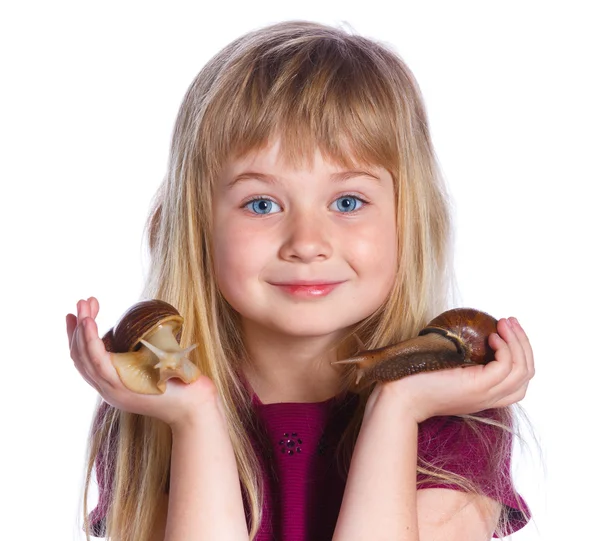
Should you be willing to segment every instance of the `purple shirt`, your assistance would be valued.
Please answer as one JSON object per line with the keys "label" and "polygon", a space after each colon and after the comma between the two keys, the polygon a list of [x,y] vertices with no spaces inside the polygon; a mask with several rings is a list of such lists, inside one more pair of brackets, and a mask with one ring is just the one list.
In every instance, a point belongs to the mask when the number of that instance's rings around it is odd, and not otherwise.
{"label": "purple shirt", "polygon": [[[349,393],[345,398],[335,397],[316,403],[288,403],[262,404],[254,393],[252,401],[257,417],[257,428],[250,433],[253,445],[258,454],[265,486],[263,517],[256,541],[330,541],[333,535],[345,487],[345,479],[338,473],[334,449],[358,402],[356,393]],[[484,450],[458,417],[433,417],[419,425],[418,448],[419,456],[433,463],[443,458],[445,469],[463,475],[478,485],[485,494],[493,495],[491,488],[500,486],[502,504],[509,520],[508,534],[517,531],[527,523],[527,519],[519,510],[510,479],[510,456],[506,456],[501,468],[489,469]],[[90,516],[97,535],[102,533],[105,513],[109,498],[108,490],[100,484],[99,503]],[[418,488],[459,488],[430,480]],[[499,430],[487,425],[481,425],[483,430]],[[96,467],[105,468],[100,456]],[[518,496],[521,505],[528,511],[525,502]],[[417,480],[426,480],[419,473]]]}

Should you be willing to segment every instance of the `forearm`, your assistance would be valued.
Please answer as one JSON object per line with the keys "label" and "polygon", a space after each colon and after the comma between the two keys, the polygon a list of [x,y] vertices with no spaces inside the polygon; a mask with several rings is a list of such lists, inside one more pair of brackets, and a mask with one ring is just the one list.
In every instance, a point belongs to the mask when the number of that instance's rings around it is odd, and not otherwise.
{"label": "forearm", "polygon": [[216,403],[210,405],[192,424],[185,427],[173,428],[173,437],[168,510],[165,541],[199,541],[219,539],[225,541],[248,541],[248,534],[238,473],[234,454],[224,418]]}
{"label": "forearm", "polygon": [[351,541],[368,539],[374,541],[419,541],[416,502],[416,474],[418,423],[411,417],[407,415],[382,393],[378,397],[371,410],[366,412],[353,455],[343,499],[334,534],[333,541]]}

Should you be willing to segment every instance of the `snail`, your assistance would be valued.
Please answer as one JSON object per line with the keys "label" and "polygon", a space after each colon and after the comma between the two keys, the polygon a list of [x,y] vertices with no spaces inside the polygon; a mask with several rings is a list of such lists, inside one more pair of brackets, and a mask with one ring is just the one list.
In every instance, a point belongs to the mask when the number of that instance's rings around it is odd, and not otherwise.
{"label": "snail", "polygon": [[196,344],[184,349],[180,348],[179,341],[183,318],[173,306],[163,301],[154,299],[139,302],[129,308],[121,317],[114,327],[105,334],[102,339],[107,351],[111,353],[111,360],[123,384],[132,391],[143,394],[160,394],[165,392],[167,379],[178,378],[187,383],[195,381],[200,375],[199,368],[186,357],[197,345]]}
{"label": "snail", "polygon": [[396,380],[412,374],[458,367],[486,364],[494,359],[494,352],[488,343],[488,336],[496,331],[497,320],[488,314],[471,308],[458,308],[444,312],[435,318],[420,331],[418,336],[393,345],[367,351],[360,342],[362,350],[359,355],[335,362],[331,364],[354,364],[358,365],[356,385],[364,378],[365,383]]}

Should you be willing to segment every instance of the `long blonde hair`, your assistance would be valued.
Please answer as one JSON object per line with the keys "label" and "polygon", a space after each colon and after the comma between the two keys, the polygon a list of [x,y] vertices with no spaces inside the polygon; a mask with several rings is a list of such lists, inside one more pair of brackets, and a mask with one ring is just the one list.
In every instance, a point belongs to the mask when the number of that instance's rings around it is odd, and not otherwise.
{"label": "long blonde hair", "polygon": [[[158,298],[175,305],[186,321],[181,339],[182,345],[199,344],[192,354],[193,361],[213,380],[223,400],[241,483],[250,510],[250,539],[254,539],[260,524],[263,489],[257,460],[247,433],[254,417],[249,394],[240,379],[240,366],[249,360],[241,335],[238,316],[219,293],[214,277],[211,241],[213,191],[224,161],[267,146],[274,136],[280,138],[282,158],[297,166],[317,149],[343,168],[372,163],[386,168],[393,176],[397,213],[399,259],[396,280],[385,303],[373,314],[349,330],[346,340],[339,344],[340,359],[353,351],[352,333],[356,333],[370,350],[412,337],[434,316],[450,307],[453,289],[451,207],[433,148],[422,96],[412,73],[390,46],[336,28],[308,21],[288,21],[254,30],[229,44],[208,62],[188,88],[174,126],[167,174],[157,194],[147,225],[150,253],[150,267],[142,298]],[[96,475],[110,490],[106,520],[106,536],[121,541],[137,541],[149,537],[153,514],[168,483],[171,437],[168,427],[156,419],[121,411],[100,403],[90,432],[84,502],[84,520],[88,516],[87,497],[92,471],[101,455],[104,466]],[[345,474],[371,388],[359,392],[359,405],[338,449]],[[480,490],[466,479],[444,470],[443,465],[419,463],[419,471],[437,480],[457,484],[474,494]],[[511,438],[505,438],[490,451],[494,465],[503,459]],[[512,415],[508,407],[494,421],[510,434]],[[343,383],[343,392],[351,390],[355,369],[349,368]],[[477,429],[478,416],[465,416],[465,425]]]}

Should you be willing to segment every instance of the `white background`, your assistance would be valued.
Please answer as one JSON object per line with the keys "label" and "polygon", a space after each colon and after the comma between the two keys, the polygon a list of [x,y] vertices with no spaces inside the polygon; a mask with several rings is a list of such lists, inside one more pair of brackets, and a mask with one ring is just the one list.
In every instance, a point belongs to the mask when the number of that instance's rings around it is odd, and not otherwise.
{"label": "white background", "polygon": [[486,310],[498,317],[518,316],[533,344],[537,371],[523,405],[530,416],[542,449],[519,452],[515,458],[516,483],[534,513],[535,521],[513,536],[515,541],[596,539],[600,476],[594,457],[598,455],[594,436],[598,426],[598,255],[599,37],[595,2],[380,2],[373,0],[353,6],[346,2],[203,2],[22,2],[0,11],[1,86],[0,115],[1,234],[2,402],[2,538],[8,539],[80,540],[77,522],[85,445],[96,395],[74,368],[68,352],[64,319],[80,298],[95,295],[102,303],[97,325],[104,333],[140,295],[145,261],[142,232],[150,201],[166,170],[169,140],[177,111],[188,85],[208,59],[233,39],[255,27],[298,17],[335,25],[347,22],[357,33],[391,44],[414,72],[424,94],[434,143],[457,210],[456,266],[464,305]]}

